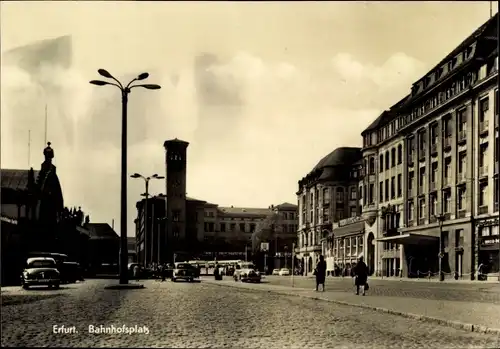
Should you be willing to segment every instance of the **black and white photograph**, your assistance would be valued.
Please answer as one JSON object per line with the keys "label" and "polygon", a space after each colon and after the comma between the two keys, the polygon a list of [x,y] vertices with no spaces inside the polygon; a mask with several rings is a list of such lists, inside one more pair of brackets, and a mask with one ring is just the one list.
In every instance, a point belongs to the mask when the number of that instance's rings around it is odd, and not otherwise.
{"label": "black and white photograph", "polygon": [[498,1],[470,1],[44,1],[34,1],[1,1],[0,6],[1,199],[0,303],[2,347],[131,348],[311,348],[500,348],[499,110],[499,28]]}

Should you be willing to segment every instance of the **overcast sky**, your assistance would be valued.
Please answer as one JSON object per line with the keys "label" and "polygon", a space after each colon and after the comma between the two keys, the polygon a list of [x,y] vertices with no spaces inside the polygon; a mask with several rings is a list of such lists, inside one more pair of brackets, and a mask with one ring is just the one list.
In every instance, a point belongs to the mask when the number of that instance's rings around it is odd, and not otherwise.
{"label": "overcast sky", "polygon": [[[125,80],[143,71],[150,71],[148,82],[162,84],[160,91],[134,90],[130,96],[128,173],[165,174],[163,141],[176,137],[189,141],[187,195],[225,206],[263,207],[284,202],[296,202],[297,181],[309,172],[321,158],[338,146],[360,146],[362,130],[385,109],[409,93],[410,85],[489,18],[489,2],[391,2],[366,4],[359,2],[190,3],[180,2],[1,2],[1,30],[2,52],[48,38],[71,35],[71,66],[58,66],[59,53],[54,53],[54,62],[41,68],[36,75],[2,63],[2,168],[40,168],[44,143],[44,104],[48,104],[48,140],[52,142],[66,205],[81,206],[94,222],[114,222],[119,230],[120,176],[120,100],[118,92],[109,87],[92,87],[87,81],[98,77],[96,69],[104,68]],[[128,235],[134,235],[135,203],[144,189],[143,183],[131,179],[128,184]],[[164,193],[164,182],[151,183],[150,193]],[[31,134],[31,157],[28,161],[28,130]]]}

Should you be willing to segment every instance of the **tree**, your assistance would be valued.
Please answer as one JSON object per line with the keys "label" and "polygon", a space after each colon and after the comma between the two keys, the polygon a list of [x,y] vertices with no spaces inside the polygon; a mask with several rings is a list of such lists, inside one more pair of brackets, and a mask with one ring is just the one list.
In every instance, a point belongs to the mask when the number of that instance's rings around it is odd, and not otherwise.
{"label": "tree", "polygon": [[275,213],[271,213],[261,222],[257,223],[256,228],[252,235],[252,251],[259,251],[261,242],[265,242],[272,241],[276,240],[278,235],[282,232],[282,227],[283,219],[279,214]]}

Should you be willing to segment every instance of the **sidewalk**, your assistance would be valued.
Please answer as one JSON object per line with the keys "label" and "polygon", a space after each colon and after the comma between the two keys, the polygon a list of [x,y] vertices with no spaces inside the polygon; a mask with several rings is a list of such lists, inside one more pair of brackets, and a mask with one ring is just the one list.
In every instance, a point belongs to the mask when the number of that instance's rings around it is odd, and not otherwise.
{"label": "sidewalk", "polygon": [[[368,280],[379,280],[399,282],[413,282],[442,283],[446,283],[473,284],[479,284],[477,285],[486,284],[500,284],[497,277],[491,277],[484,281],[472,280],[464,278],[462,279],[456,280],[453,278],[447,278],[443,281],[439,281],[439,277],[425,278],[412,278],[402,277],[404,278],[396,277],[382,277],[370,276]],[[296,278],[307,278],[312,279],[316,277],[312,275],[308,275],[306,276],[293,276]],[[327,276],[327,280],[334,279],[342,279],[342,277],[337,276],[333,277],[331,276]],[[343,278],[350,278],[350,276],[347,276]]]}
{"label": "sidewalk", "polygon": [[286,295],[297,296],[312,299],[322,300],[344,305],[360,307],[420,320],[433,322],[469,331],[500,334],[500,305],[474,302],[473,299],[464,302],[421,299],[405,297],[370,296],[369,290],[365,297],[357,296],[352,293],[331,291],[319,292],[309,289],[286,286],[270,285],[265,283],[257,284],[250,284],[231,281],[218,281],[203,278],[203,282],[226,287],[241,288],[255,291],[276,293]]}

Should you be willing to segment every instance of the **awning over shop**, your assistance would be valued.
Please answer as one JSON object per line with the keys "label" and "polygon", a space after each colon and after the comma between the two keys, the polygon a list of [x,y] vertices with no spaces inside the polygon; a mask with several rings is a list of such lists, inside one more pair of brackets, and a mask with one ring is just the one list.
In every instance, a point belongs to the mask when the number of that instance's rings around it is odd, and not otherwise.
{"label": "awning over shop", "polygon": [[360,222],[359,222],[344,226],[333,229],[333,236],[336,238],[344,237],[345,236],[359,234],[364,232],[365,225],[364,221]]}
{"label": "awning over shop", "polygon": [[433,242],[438,240],[439,238],[435,236],[424,235],[420,234],[409,233],[405,234],[387,237],[376,239],[376,241],[381,242],[387,242],[399,244],[408,245],[427,243]]}

